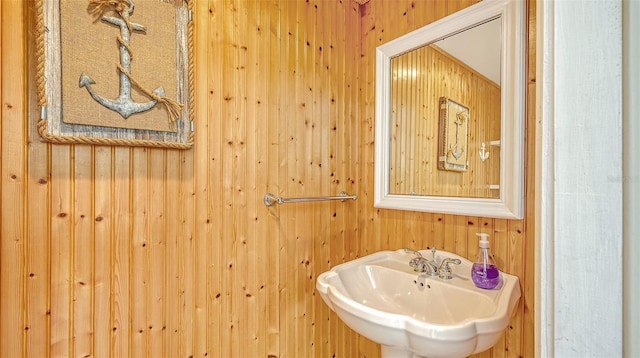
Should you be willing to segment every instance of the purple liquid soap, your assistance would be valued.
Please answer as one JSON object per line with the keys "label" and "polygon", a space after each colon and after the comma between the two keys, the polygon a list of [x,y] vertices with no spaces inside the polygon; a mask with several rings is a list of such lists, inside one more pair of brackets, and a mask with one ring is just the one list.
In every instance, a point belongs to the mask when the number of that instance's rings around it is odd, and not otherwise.
{"label": "purple liquid soap", "polygon": [[498,286],[500,282],[500,277],[498,268],[492,264],[474,263],[472,267],[472,280],[477,287],[485,289],[492,289]]}

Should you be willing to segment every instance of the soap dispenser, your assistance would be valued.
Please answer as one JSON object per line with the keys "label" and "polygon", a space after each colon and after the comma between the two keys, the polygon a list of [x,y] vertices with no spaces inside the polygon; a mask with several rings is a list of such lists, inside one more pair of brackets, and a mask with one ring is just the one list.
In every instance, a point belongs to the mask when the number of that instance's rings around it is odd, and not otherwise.
{"label": "soap dispenser", "polygon": [[476,235],[480,237],[479,246],[479,250],[471,270],[471,274],[472,280],[477,287],[484,289],[492,289],[498,286],[500,282],[500,273],[494,261],[493,256],[490,251],[490,244],[488,240],[488,234],[484,233],[477,233]]}

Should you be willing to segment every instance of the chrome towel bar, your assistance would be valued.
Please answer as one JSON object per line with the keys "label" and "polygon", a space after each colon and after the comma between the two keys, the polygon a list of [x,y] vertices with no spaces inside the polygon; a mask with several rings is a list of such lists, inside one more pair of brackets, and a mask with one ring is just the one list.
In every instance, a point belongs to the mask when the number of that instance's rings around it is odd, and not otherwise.
{"label": "chrome towel bar", "polygon": [[264,204],[267,206],[271,206],[277,203],[278,204],[290,203],[301,202],[326,201],[327,200],[339,200],[344,201],[348,199],[356,200],[358,195],[349,195],[343,191],[337,196],[308,197],[292,198],[287,198],[277,197],[270,193],[267,193],[264,197]]}

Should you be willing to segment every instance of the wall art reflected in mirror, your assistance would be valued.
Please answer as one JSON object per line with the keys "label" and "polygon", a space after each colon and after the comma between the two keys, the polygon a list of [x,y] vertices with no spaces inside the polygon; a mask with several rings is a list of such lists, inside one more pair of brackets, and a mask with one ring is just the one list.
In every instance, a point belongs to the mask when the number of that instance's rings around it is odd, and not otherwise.
{"label": "wall art reflected in mirror", "polygon": [[[438,167],[442,172],[447,171],[466,172],[469,165],[469,146],[470,112],[469,108],[446,97],[441,97],[439,101],[439,117],[438,130],[439,128],[437,159]],[[462,187],[475,187],[475,183],[471,182],[467,185],[462,185]],[[424,163],[430,163],[426,159]],[[453,195],[453,193],[446,195]]]}
{"label": "wall art reflected in mirror", "polygon": [[376,56],[376,128],[375,207],[491,217],[523,218],[524,196],[525,44],[524,1],[486,0],[378,47]]}

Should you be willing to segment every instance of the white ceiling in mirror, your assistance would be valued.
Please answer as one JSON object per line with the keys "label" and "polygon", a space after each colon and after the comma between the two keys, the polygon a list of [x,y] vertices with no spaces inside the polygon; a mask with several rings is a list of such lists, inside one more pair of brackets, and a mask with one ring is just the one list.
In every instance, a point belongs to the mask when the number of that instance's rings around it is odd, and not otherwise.
{"label": "white ceiling in mirror", "polygon": [[[526,34],[525,0],[485,0],[376,48],[376,116],[374,186],[374,206],[380,208],[515,219],[524,217],[524,161],[525,93],[526,85],[525,74]],[[390,128],[392,115],[392,60],[398,56],[468,30],[499,18],[497,51],[476,50],[475,55],[487,52],[499,53],[499,78],[495,81],[500,83],[500,138],[487,144],[497,143],[497,152],[493,158],[499,158],[499,185],[490,185],[489,190],[499,189],[499,195],[493,197],[437,196],[432,194],[396,193],[390,191],[390,144],[394,129]],[[438,136],[437,122],[433,133],[427,135],[437,140]],[[441,160],[437,153],[429,153],[430,160]],[[468,148],[475,155],[480,148]],[[497,78],[487,73],[482,76]],[[430,121],[439,119],[424,118]],[[450,49],[446,53],[455,51]]]}
{"label": "white ceiling in mirror", "polygon": [[444,39],[438,41],[435,45],[475,70],[498,85],[500,85],[501,44],[501,19],[497,18]]}

